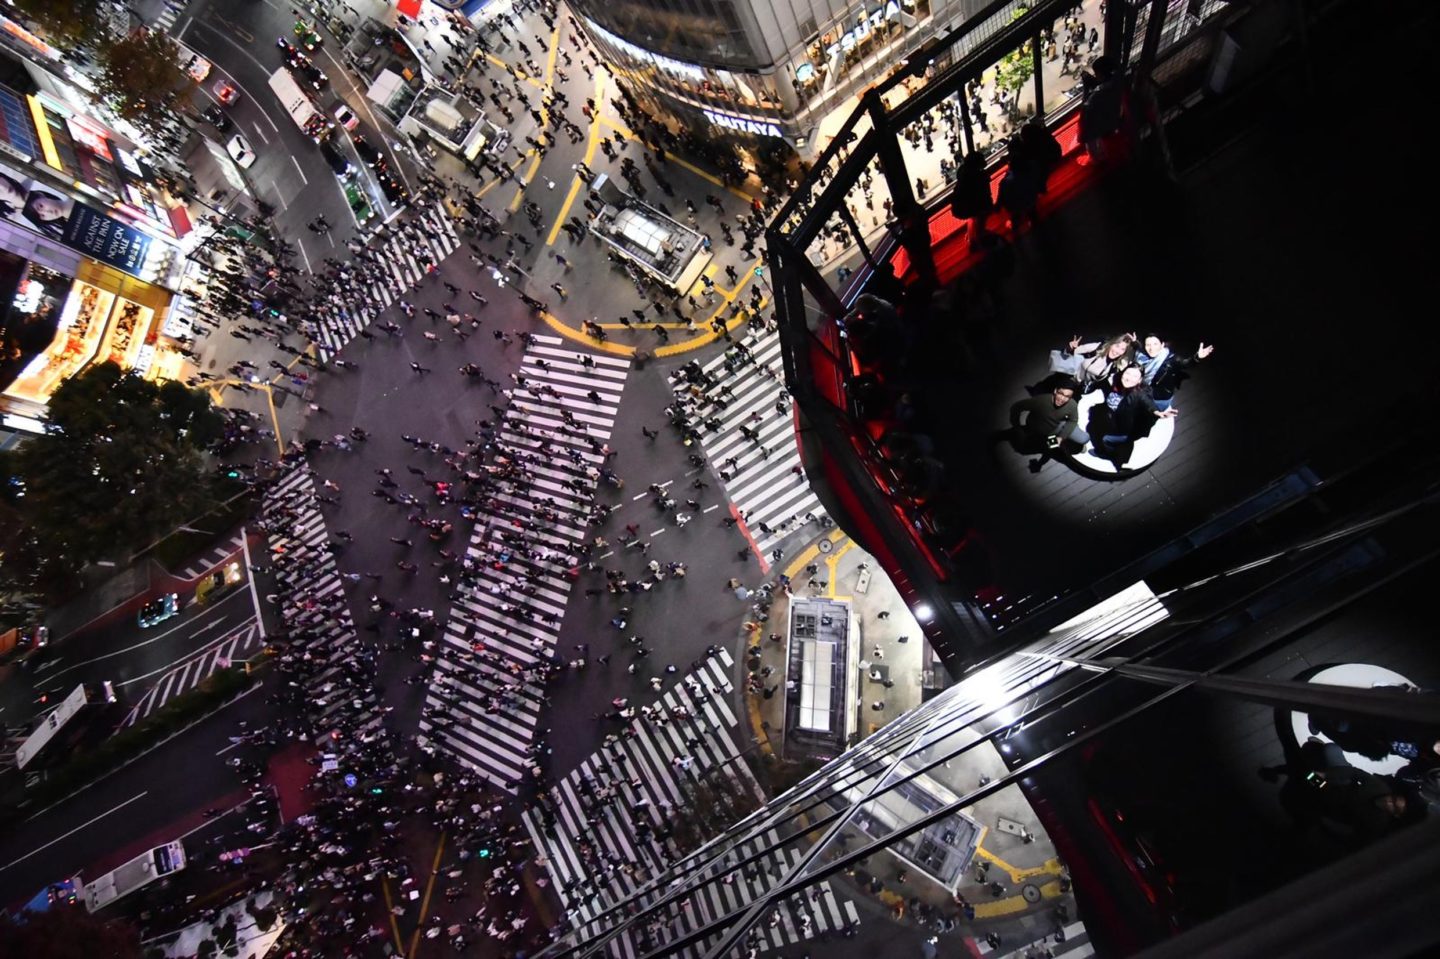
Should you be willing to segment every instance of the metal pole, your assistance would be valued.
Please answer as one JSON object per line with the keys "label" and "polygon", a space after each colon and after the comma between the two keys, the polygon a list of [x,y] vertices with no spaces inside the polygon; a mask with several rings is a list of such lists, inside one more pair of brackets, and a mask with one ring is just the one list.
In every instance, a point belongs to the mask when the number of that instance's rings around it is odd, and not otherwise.
{"label": "metal pole", "polygon": [[1032,46],[1032,55],[1035,107],[1035,115],[1043,122],[1045,116],[1043,74],[1043,59],[1042,54],[1043,36],[1039,29],[1031,40]]}

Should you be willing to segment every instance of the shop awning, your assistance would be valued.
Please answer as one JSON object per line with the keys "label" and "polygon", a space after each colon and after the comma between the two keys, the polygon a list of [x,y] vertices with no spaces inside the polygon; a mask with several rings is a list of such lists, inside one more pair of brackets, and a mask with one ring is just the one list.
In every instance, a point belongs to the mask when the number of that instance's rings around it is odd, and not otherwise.
{"label": "shop awning", "polygon": [[418,20],[420,16],[421,4],[422,0],[397,0],[397,10],[403,15],[412,19]]}
{"label": "shop awning", "polygon": [[193,227],[186,208],[182,204],[167,209],[169,221],[176,237],[183,237],[191,231]]}

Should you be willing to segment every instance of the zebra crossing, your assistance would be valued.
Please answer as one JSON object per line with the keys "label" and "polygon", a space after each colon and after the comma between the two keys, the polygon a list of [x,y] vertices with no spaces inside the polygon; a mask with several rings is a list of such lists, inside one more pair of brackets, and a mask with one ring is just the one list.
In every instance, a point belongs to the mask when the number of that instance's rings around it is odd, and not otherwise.
{"label": "zebra crossing", "polygon": [[242,549],[245,537],[243,528],[223,542],[217,545],[198,558],[193,560],[186,568],[172,574],[176,578],[184,580],[193,580],[218,566],[225,560]]}
{"label": "zebra crossing", "polygon": [[[702,430],[701,445],[720,477],[727,496],[739,512],[762,556],[768,556],[772,549],[807,522],[807,516],[819,519],[826,514],[800,467],[801,461],[787,398],[783,415],[776,411],[777,404],[785,397],[779,333],[767,331],[757,336],[749,333],[742,342],[755,361],[740,363],[732,348],[705,365],[702,370],[719,378],[698,409],[699,419],[719,418],[719,431]],[[758,442],[748,439],[741,431],[742,426],[758,434]],[[728,384],[731,399],[720,399],[718,390]]]}
{"label": "zebra crossing", "polygon": [[153,29],[159,32],[167,32],[184,11],[189,0],[166,0],[160,13],[156,18]]}
{"label": "zebra crossing", "polygon": [[[525,465],[529,487],[498,492],[472,532],[466,553],[477,569],[476,584],[453,602],[428,693],[421,734],[443,746],[493,785],[512,792],[528,767],[525,751],[532,745],[544,702],[543,685],[527,676],[527,671],[553,656],[572,583],[565,570],[573,563],[571,552],[585,537],[595,489],[587,482],[581,491],[568,484],[605,465],[603,456],[565,427],[567,413],[596,443],[609,440],[630,366],[628,359],[593,353],[590,368],[557,336],[535,335],[526,350],[508,412],[512,414],[498,436],[511,451],[539,450],[543,439],[553,444],[549,465]],[[532,522],[542,523],[528,532],[529,555],[504,540]]]}
{"label": "zebra crossing", "polygon": [[[380,314],[424,278],[424,264],[416,255],[411,241],[396,239],[391,230],[370,244],[369,248],[378,259],[384,276],[376,282],[361,281],[365,296],[350,298],[332,294],[328,309],[320,315],[314,340],[322,362],[334,357],[362,330],[369,326]],[[431,262],[438,264],[460,247],[461,242],[452,217],[438,201],[434,203],[413,208],[409,222],[420,234],[418,242],[431,255]]]}
{"label": "zebra crossing", "polygon": [[[174,697],[190,691],[217,670],[244,659],[260,648],[263,640],[263,631],[259,623],[253,620],[240,628],[209,643],[206,647],[179,664],[167,669],[135,704],[122,726],[132,725],[148,716]],[[147,680],[151,676],[142,676],[116,684],[120,689],[135,682]]]}
{"label": "zebra crossing", "polygon": [[[288,556],[313,564],[302,582],[314,605],[326,605],[338,597],[341,601],[338,612],[332,613],[319,609],[299,613],[285,624],[292,636],[305,638],[310,657],[321,664],[309,682],[312,703],[320,707],[316,725],[323,730],[345,709],[353,709],[365,717],[356,730],[360,733],[380,724],[383,714],[374,688],[365,688],[355,696],[347,696],[353,685],[342,672],[344,664],[356,656],[357,632],[344,595],[344,584],[333,555],[325,520],[320,512],[314,475],[309,466],[303,463],[291,467],[263,494],[262,515],[266,520],[290,509],[294,514],[269,535],[268,548],[270,557]],[[322,732],[317,743],[327,738]]]}
{"label": "zebra crossing", "polygon": [[998,947],[992,947],[982,939],[968,941],[967,945],[972,949],[971,955],[993,957],[993,959],[1005,959],[1010,956],[1019,959],[1031,959],[1043,955],[1055,957],[1066,956],[1072,959],[1083,959],[1096,953],[1083,922],[1076,921],[1062,927],[1062,936],[1049,935],[1022,945],[1012,946],[1004,942]]}
{"label": "zebra crossing", "polygon": [[[645,866],[671,863],[682,854],[672,839],[658,840],[653,833],[672,823],[674,810],[690,807],[684,791],[690,784],[726,774],[744,790],[758,795],[759,787],[742,759],[735,733],[742,727],[730,705],[732,656],[723,650],[670,689],[658,702],[668,721],[634,719],[623,736],[585,761],[546,793],[549,815],[534,807],[524,814],[524,822],[537,850],[542,851],[571,928],[589,935],[607,924],[586,928],[593,919],[648,881],[645,875],[607,867],[604,862]],[[795,909],[778,911],[775,921],[755,926],[764,946],[773,949],[803,944],[819,933],[860,923],[855,902],[840,897],[829,883],[822,883],[818,894]],[[798,848],[773,852],[732,883],[714,882],[699,889],[677,913],[688,928],[711,920],[751,900],[762,891],[765,868],[792,866],[803,854]],[[628,930],[612,942],[611,954],[631,959],[657,946],[638,942]],[[776,836],[762,833],[734,849],[742,859],[756,853]],[[597,789],[614,788],[615,799],[602,807],[592,798]],[[676,955],[699,955],[698,947]]]}

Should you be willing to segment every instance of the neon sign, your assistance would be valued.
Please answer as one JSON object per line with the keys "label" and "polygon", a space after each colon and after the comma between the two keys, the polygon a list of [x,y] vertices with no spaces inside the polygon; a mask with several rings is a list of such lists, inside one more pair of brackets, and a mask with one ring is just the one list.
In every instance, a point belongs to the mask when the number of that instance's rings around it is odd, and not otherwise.
{"label": "neon sign", "polygon": [[711,123],[722,128],[753,135],[774,137],[783,139],[783,134],[777,125],[771,121],[755,119],[727,114],[704,108],[703,113]]}

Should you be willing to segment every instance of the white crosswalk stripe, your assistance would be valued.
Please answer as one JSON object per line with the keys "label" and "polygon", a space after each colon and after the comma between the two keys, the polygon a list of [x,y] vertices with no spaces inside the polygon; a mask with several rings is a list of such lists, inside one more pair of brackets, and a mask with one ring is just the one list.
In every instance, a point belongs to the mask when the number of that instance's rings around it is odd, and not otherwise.
{"label": "white crosswalk stripe", "polygon": [[185,10],[188,0],[166,0],[166,1],[152,28],[160,32],[167,32]]}
{"label": "white crosswalk stripe", "polygon": [[1048,950],[1048,955],[1055,957],[1067,956],[1071,959],[1083,959],[1096,953],[1088,937],[1088,932],[1082,922],[1076,921],[1062,927],[1063,939],[1059,939],[1053,934],[1044,936],[1036,940],[1019,944],[1002,941],[999,947],[992,947],[982,938],[969,943],[973,948],[973,955],[989,956],[995,959],[1014,957],[1026,959],[1039,954],[1041,949]]}
{"label": "white crosswalk stripe", "polygon": [[524,778],[544,699],[543,686],[525,671],[552,657],[573,580],[565,572],[575,561],[574,549],[586,536],[595,487],[585,470],[602,468],[604,459],[565,419],[567,413],[597,444],[609,439],[630,367],[629,360],[595,353],[588,368],[559,337],[536,335],[527,348],[519,370],[525,384],[513,391],[506,424],[499,435],[510,450],[535,450],[543,459],[525,464],[524,483],[511,483],[491,497],[491,509],[476,524],[466,553],[480,571],[475,586],[453,604],[420,729],[495,786],[514,792],[510,783]]}
{"label": "white crosswalk stripe", "polygon": [[[430,263],[438,265],[462,245],[451,214],[439,202],[413,209],[409,221],[418,238],[410,239],[391,231],[368,245],[368,249],[378,257],[381,276],[378,282],[363,281],[359,284],[363,295],[333,297],[327,310],[321,314],[314,339],[321,361],[327,361],[338,353],[387,308],[403,296],[422,279],[425,265],[416,255],[416,250]],[[467,296],[462,303],[472,303]]]}
{"label": "white crosswalk stripe", "polygon": [[284,555],[308,567],[301,580],[288,585],[284,571],[276,575],[282,585],[302,586],[317,604],[341,600],[333,613],[319,608],[297,612],[286,624],[291,637],[304,642],[304,651],[321,665],[306,682],[319,732],[318,739],[325,739],[328,724],[344,715],[358,720],[355,735],[379,725],[383,716],[373,685],[357,685],[343,673],[346,663],[354,660],[358,646],[355,626],[344,596],[344,585],[334,558],[326,525],[317,503],[314,476],[308,465],[291,466],[263,497],[262,518],[278,522],[267,543],[272,558]]}
{"label": "white crosswalk stripe", "polygon": [[188,580],[196,578],[219,565],[223,560],[242,549],[244,538],[243,532],[237,531],[233,536],[209,550],[202,556],[195,559],[184,569],[171,574],[177,578]]}
{"label": "white crosswalk stripe", "polygon": [[262,636],[260,625],[253,620],[240,628],[207,644],[204,648],[160,676],[150,687],[132,709],[122,726],[132,725],[148,716],[172,698],[192,690],[218,669],[250,657],[260,647]]}
{"label": "white crosswalk stripe", "polygon": [[[803,474],[789,401],[783,389],[783,371],[778,333],[767,332],[757,336],[749,334],[741,341],[754,360],[742,362],[734,347],[704,366],[704,372],[718,377],[697,410],[699,421],[718,420],[718,430],[699,425],[701,444],[714,469],[721,475],[726,494],[742,515],[762,554],[766,555],[785,538],[808,523],[807,515],[817,521],[827,515]],[[758,435],[758,442],[742,434],[742,427]],[[778,412],[777,403],[784,399],[785,413]]]}
{"label": "white crosswalk stripe", "polygon": [[[588,922],[637,889],[641,883],[619,867],[637,864],[641,881],[682,854],[667,830],[675,810],[689,807],[691,784],[727,775],[744,793],[759,790],[736,742],[744,734],[730,703],[732,657],[723,649],[667,692],[658,702],[667,720],[636,718],[620,736],[545,793],[541,806],[525,812],[524,821],[537,850],[542,850],[571,926],[589,934]],[[829,883],[823,883],[818,894],[796,909],[780,911],[777,923],[756,926],[765,946],[772,949],[802,944],[818,933],[860,923],[854,902],[839,897]],[[723,914],[761,891],[769,868],[790,866],[802,856],[797,848],[756,860],[754,867],[731,883],[713,882],[688,897],[689,905],[661,918],[689,928]],[[612,942],[610,954],[630,959],[660,945],[641,943],[628,932]],[[742,858],[757,853],[771,835],[761,835],[737,847]],[[675,953],[682,956],[699,955],[695,949]]]}

